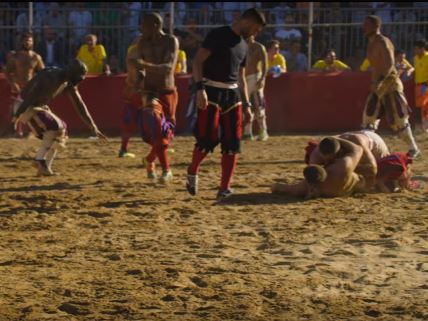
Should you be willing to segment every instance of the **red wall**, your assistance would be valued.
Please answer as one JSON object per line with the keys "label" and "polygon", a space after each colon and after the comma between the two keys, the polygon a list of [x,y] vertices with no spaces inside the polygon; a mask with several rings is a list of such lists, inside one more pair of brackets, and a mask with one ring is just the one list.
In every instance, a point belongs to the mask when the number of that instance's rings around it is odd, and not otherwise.
{"label": "red wall", "polygon": [[[359,129],[365,101],[369,91],[370,77],[369,73],[353,72],[343,72],[341,73],[287,73],[276,79],[268,78],[265,91],[267,103],[268,128],[270,133],[291,131],[295,132],[340,131]],[[119,135],[119,129],[121,110],[123,103],[121,96],[125,75],[109,76],[88,76],[79,87],[82,96],[95,121],[101,130],[111,135]],[[68,125],[70,133],[74,134],[83,132],[88,133],[87,127],[81,120],[66,96],[61,95],[52,102],[51,107]],[[176,82],[179,93],[179,102],[177,110],[177,134],[182,133],[186,127],[185,115],[189,96],[188,88],[190,76],[177,76]],[[4,133],[5,127],[9,126],[10,110],[9,88],[3,74],[0,74],[0,135]],[[405,90],[410,106],[414,107],[413,81],[405,82]]]}

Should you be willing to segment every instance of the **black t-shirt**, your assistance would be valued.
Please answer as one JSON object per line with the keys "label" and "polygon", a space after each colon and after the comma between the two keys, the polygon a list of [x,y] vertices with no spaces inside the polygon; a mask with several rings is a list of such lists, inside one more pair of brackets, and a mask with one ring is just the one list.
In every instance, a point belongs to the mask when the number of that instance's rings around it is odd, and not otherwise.
{"label": "black t-shirt", "polygon": [[211,51],[210,55],[204,63],[203,68],[203,77],[216,81],[228,83],[236,83],[238,82],[240,66],[245,67],[248,45],[242,37],[233,32],[230,26],[224,26],[212,30],[206,37],[202,45],[202,47]]}

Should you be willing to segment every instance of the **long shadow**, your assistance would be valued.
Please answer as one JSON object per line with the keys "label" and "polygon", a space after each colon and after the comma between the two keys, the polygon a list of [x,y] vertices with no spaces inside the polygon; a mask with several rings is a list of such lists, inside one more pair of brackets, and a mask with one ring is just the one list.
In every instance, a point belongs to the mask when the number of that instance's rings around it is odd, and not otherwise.
{"label": "long shadow", "polygon": [[34,186],[29,186],[5,188],[0,188],[0,193],[5,192],[22,192],[41,191],[62,190],[81,190],[82,188],[82,184],[72,185],[68,183],[57,183],[52,185]]}
{"label": "long shadow", "polygon": [[219,201],[214,204],[219,205],[226,205],[224,204],[232,205],[230,204],[237,205],[250,205],[273,204],[288,204],[301,203],[305,201],[304,199],[288,196],[279,195],[265,192],[260,193],[254,193],[238,194],[234,194],[227,198],[223,200]]}
{"label": "long shadow", "polygon": [[113,201],[102,203],[101,203],[98,205],[107,208],[115,208],[124,206],[130,208],[134,208],[138,207],[142,205],[155,205],[156,203],[157,202],[142,200],[128,200],[124,201]]}

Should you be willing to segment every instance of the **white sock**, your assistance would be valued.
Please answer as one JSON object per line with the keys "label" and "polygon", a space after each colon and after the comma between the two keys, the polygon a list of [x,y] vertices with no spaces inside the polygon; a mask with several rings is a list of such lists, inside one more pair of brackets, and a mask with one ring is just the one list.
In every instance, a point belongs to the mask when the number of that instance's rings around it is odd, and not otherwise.
{"label": "white sock", "polygon": [[405,142],[409,144],[409,149],[414,150],[418,150],[416,143],[411,130],[410,124],[408,124],[408,126],[403,130],[399,133],[399,137],[403,139]]}

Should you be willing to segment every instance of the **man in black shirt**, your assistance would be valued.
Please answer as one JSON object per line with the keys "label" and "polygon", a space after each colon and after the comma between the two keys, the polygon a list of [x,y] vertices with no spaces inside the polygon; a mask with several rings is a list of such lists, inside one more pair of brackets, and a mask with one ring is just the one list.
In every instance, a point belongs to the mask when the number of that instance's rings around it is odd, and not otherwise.
{"label": "man in black shirt", "polygon": [[[186,187],[190,194],[195,195],[198,190],[198,171],[200,165],[209,152],[213,152],[214,148],[221,142],[222,156],[222,173],[220,190],[217,195],[218,200],[231,195],[230,184],[233,172],[236,166],[237,155],[240,151],[240,142],[242,134],[242,108],[247,118],[251,118],[251,113],[245,77],[245,66],[248,47],[245,39],[260,32],[265,24],[265,18],[263,14],[253,7],[245,11],[239,19],[230,26],[226,26],[214,29],[208,34],[194,58],[193,67],[193,77],[197,88],[196,103],[198,110],[198,118],[194,130],[196,141],[191,165],[189,166]],[[243,96],[241,98],[240,89]]]}

